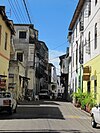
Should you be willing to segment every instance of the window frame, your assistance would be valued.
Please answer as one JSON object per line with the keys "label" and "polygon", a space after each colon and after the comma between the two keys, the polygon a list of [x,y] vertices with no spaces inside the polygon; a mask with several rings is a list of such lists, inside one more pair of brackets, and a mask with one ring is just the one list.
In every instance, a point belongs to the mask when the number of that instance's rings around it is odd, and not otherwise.
{"label": "window frame", "polygon": [[7,48],[8,36],[7,32],[5,32],[5,40],[4,45],[4,49],[7,50]]}
{"label": "window frame", "polygon": [[97,94],[97,80],[94,80],[94,96],[95,100],[97,97],[96,92]]}
{"label": "window frame", "polygon": [[92,53],[91,52],[91,34],[89,30],[88,37],[88,43],[89,53],[88,54]]}
{"label": "window frame", "polygon": [[[27,32],[26,31],[19,31],[19,39],[26,39],[27,38]],[[24,33],[25,33],[25,34]],[[24,34],[24,35],[23,35]]]}
{"label": "window frame", "polygon": [[97,49],[97,23],[95,23],[94,36],[94,49]]}

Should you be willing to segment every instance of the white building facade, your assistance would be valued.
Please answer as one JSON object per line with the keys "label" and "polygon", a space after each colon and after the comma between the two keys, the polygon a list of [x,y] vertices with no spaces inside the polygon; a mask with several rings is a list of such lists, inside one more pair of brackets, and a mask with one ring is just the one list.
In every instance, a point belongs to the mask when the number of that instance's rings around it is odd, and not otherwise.
{"label": "white building facade", "polygon": [[[73,90],[73,92],[76,92],[78,88],[82,89],[82,91],[93,92],[91,91],[98,93],[100,89],[99,86],[100,79],[99,72],[100,72],[98,67],[100,62],[99,63],[100,49],[100,44],[99,46],[100,40],[100,22],[99,24],[100,18],[100,0],[93,0],[95,1],[89,0],[79,0],[78,4],[75,11],[71,22],[69,28],[69,33],[68,37],[70,45],[69,52],[70,61],[69,68],[69,88]],[[86,73],[84,68],[88,68],[88,70]],[[97,97],[97,101],[99,101],[99,94]]]}

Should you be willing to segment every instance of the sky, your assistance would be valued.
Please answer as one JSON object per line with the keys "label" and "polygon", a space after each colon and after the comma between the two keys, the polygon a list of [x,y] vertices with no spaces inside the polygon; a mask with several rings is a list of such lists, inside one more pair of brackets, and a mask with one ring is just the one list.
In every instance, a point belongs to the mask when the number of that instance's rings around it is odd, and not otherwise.
{"label": "sky", "polygon": [[[68,46],[68,41],[67,37],[68,33],[68,28],[73,16],[75,10],[78,2],[78,0],[25,0],[26,4],[32,24],[34,24],[35,29],[37,29],[39,33],[39,40],[44,41],[46,44],[49,50],[49,62],[53,63],[56,67],[57,72],[58,76],[60,71],[59,68],[59,56],[60,56],[66,53],[66,49]],[[28,18],[27,15],[24,4],[23,5],[23,0],[0,0],[0,5],[6,7],[6,15],[7,15],[9,19],[13,20],[14,23],[24,23],[28,24],[30,23]]]}

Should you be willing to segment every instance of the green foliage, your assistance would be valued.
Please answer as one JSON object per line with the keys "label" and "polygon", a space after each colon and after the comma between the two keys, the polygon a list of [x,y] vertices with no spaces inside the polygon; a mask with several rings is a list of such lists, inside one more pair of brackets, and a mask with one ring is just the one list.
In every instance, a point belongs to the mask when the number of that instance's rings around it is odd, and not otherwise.
{"label": "green foliage", "polygon": [[82,89],[78,89],[76,93],[75,91],[73,94],[73,96],[76,100],[76,104],[77,102],[80,103],[82,109],[85,109],[87,105],[91,108],[90,109],[94,106],[96,105],[96,101],[92,92],[90,93],[88,93],[84,92],[84,93],[80,90]]}
{"label": "green foliage", "polygon": [[77,92],[73,92],[72,96],[73,94],[73,97],[77,100],[75,101],[81,103],[81,100],[83,96],[83,94],[81,90],[81,89],[78,88]]}

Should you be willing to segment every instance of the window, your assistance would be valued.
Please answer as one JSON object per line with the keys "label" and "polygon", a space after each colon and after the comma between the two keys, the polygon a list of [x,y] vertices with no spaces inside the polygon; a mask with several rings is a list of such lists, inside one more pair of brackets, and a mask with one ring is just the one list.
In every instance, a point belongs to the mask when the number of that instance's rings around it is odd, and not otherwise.
{"label": "window", "polygon": [[19,38],[22,39],[26,39],[26,31],[19,31]]}
{"label": "window", "polygon": [[94,98],[96,99],[97,87],[97,80],[94,80]]}
{"label": "window", "polygon": [[18,54],[17,52],[17,60],[21,61],[22,63],[23,61],[23,53],[19,52]]}
{"label": "window", "polygon": [[79,30],[82,31],[84,30],[84,15],[82,11],[79,19]]}
{"label": "window", "polygon": [[77,24],[76,26],[76,38],[77,36]]}
{"label": "window", "polygon": [[83,48],[84,43],[83,45],[82,35],[81,34],[80,39],[79,52],[79,63],[82,64],[83,64],[83,51],[84,53]]}
{"label": "window", "polygon": [[74,91],[74,79],[73,79],[72,83],[73,82],[72,84],[73,88]]}
{"label": "window", "polygon": [[91,89],[90,91],[91,85],[89,80],[87,83],[87,92],[90,93]]}
{"label": "window", "polygon": [[90,54],[90,31],[88,34],[88,47],[89,49],[88,54]]}
{"label": "window", "polygon": [[78,88],[81,88],[81,76],[79,74],[78,79]]}
{"label": "window", "polygon": [[76,69],[77,71],[78,63],[78,41],[76,41]]}
{"label": "window", "polygon": [[7,38],[8,36],[6,32],[5,35],[5,42],[4,49],[7,50]]}
{"label": "window", "polygon": [[95,33],[94,37],[95,35],[94,40],[94,49],[98,48],[97,47],[97,22],[95,25]]}
{"label": "window", "polygon": [[89,5],[88,16],[92,15],[91,14],[91,0],[89,0]]}
{"label": "window", "polygon": [[73,54],[73,68],[74,66],[74,52]]}
{"label": "window", "polygon": [[73,43],[74,41],[74,30],[73,32]]}
{"label": "window", "polygon": [[95,0],[95,6],[97,4],[97,0]]}

